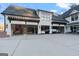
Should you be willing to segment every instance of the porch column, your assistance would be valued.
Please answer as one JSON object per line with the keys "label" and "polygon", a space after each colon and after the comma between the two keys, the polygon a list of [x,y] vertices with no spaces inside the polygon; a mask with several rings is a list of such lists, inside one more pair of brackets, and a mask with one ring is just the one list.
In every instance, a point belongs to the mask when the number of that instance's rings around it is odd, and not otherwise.
{"label": "porch column", "polygon": [[52,26],[50,25],[49,29],[49,33],[52,34]]}
{"label": "porch column", "polygon": [[5,15],[4,18],[6,21],[4,27],[5,25],[5,33],[6,31],[8,36],[9,34],[11,37],[12,33],[11,26],[11,22],[9,21],[8,16]]}
{"label": "porch column", "polygon": [[26,34],[26,28],[23,28],[23,34]]}
{"label": "porch column", "polygon": [[65,24],[64,29],[64,33],[68,32],[67,31],[67,26]]}
{"label": "porch column", "polygon": [[41,34],[41,25],[38,25],[38,34]]}
{"label": "porch column", "polygon": [[24,35],[28,33],[27,30],[28,32],[28,26],[27,25],[23,25],[22,27],[23,29],[23,33]]}

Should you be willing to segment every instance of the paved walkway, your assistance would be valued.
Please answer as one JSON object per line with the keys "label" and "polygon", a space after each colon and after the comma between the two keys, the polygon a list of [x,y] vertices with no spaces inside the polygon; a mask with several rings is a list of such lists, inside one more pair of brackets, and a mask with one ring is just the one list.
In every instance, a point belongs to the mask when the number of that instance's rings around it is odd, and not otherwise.
{"label": "paved walkway", "polygon": [[76,35],[68,34],[49,34],[47,35],[23,35],[15,36],[7,38],[0,38],[0,53],[8,53],[8,55],[15,56],[79,56],[79,35],[74,34]]}

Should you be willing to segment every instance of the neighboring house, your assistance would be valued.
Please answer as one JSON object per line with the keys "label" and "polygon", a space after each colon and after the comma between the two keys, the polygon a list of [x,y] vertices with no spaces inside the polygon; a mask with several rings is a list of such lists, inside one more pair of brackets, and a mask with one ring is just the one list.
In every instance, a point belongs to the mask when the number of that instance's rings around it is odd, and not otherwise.
{"label": "neighboring house", "polygon": [[55,15],[53,14],[55,13],[43,10],[39,10],[38,8],[38,10],[27,8],[25,8],[17,6],[10,6],[4,10],[1,14],[5,15],[4,16],[4,31],[8,33],[7,34],[11,36],[11,35],[22,34],[40,34],[45,33],[43,34],[48,33],[53,33],[54,31],[52,30],[56,29],[57,31],[55,32],[62,32],[60,33],[64,32],[64,26],[66,25],[67,21],[60,16],[58,15],[59,16]]}
{"label": "neighboring house", "polygon": [[63,14],[62,15],[63,18],[68,21],[67,25],[65,27],[65,32],[79,32],[79,5],[77,6],[76,6],[70,9]]}

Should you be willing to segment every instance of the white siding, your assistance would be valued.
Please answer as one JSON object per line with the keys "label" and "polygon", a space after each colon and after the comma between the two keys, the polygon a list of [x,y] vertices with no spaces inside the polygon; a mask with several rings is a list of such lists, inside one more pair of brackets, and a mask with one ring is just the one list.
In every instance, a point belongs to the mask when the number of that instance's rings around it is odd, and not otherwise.
{"label": "white siding", "polygon": [[47,12],[42,12],[40,11],[39,13],[40,21],[39,25],[49,25],[50,27],[51,24],[52,14]]}
{"label": "white siding", "polygon": [[38,30],[38,34],[39,33],[43,32],[41,31],[41,27],[42,25],[49,26],[49,30],[51,34],[52,32],[51,23],[52,19],[51,21],[52,17],[52,13],[45,12],[41,11],[37,11],[38,14],[40,18],[40,21],[38,25],[39,26]]}
{"label": "white siding", "polygon": [[66,33],[67,32],[71,32],[70,27],[71,26],[64,26],[64,32]]}
{"label": "white siding", "polygon": [[66,18],[64,18],[68,21],[70,22],[68,23],[79,22],[79,13],[78,15],[78,20],[74,21],[71,21],[71,16]]}
{"label": "white siding", "polygon": [[[70,26],[68,25],[66,26],[64,26],[64,32],[66,33],[67,32],[71,32]],[[64,18],[68,21],[70,22],[68,23],[72,23],[71,19],[71,15],[70,17]]]}
{"label": "white siding", "polygon": [[73,22],[71,20],[71,16],[66,18],[65,18],[68,22],[69,20],[69,23]]}

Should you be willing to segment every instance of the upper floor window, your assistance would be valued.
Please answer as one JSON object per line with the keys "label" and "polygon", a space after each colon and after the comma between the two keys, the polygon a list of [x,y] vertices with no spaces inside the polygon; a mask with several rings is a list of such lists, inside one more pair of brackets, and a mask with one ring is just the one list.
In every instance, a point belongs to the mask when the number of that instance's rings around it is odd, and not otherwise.
{"label": "upper floor window", "polygon": [[71,16],[71,20],[74,21],[78,20],[78,14],[73,15]]}
{"label": "upper floor window", "polygon": [[78,14],[75,15],[75,20],[78,20]]}
{"label": "upper floor window", "polygon": [[74,20],[74,16],[72,14],[71,19],[73,22]]}

